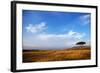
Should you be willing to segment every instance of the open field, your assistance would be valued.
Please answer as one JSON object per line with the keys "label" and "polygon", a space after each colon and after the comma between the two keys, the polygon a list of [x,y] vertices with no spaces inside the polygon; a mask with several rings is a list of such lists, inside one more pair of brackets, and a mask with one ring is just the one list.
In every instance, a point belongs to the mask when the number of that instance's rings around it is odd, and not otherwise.
{"label": "open field", "polygon": [[68,49],[58,50],[23,50],[23,61],[24,63],[31,62],[40,62],[55,61],[60,61],[75,60],[82,60],[91,59],[91,50],[89,46],[81,46],[83,47],[78,47],[68,48],[70,49],[66,48]]}

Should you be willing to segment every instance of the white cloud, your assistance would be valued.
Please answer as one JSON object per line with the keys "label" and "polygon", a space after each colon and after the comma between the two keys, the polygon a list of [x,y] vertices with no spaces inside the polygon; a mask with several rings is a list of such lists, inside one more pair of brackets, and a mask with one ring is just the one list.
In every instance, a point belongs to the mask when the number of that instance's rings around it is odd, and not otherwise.
{"label": "white cloud", "polygon": [[70,30],[67,35],[70,37],[76,38],[79,39],[83,38],[85,35],[85,33],[81,33]]}
{"label": "white cloud", "polygon": [[83,38],[85,35],[85,33],[81,33],[75,32],[71,30],[67,33],[65,34],[42,34],[38,35],[39,38],[43,40],[44,39],[45,40],[51,38],[67,38],[65,39],[70,38],[80,39]]}
{"label": "white cloud", "polygon": [[91,16],[88,14],[83,16],[82,15],[82,19],[87,19]]}
{"label": "white cloud", "polygon": [[82,25],[86,25],[90,23],[91,19],[90,21],[90,14],[86,14],[88,15],[84,15],[79,17],[80,21],[82,24]]}
{"label": "white cloud", "polygon": [[71,36],[77,33],[73,31],[71,29],[68,33],[69,36]]}
{"label": "white cloud", "polygon": [[46,25],[46,23],[44,22],[39,23],[41,24],[33,24],[35,25],[30,24],[26,27],[25,28],[28,32],[35,33],[41,32],[42,31],[47,28]]}
{"label": "white cloud", "polygon": [[65,34],[39,34],[35,36],[32,36],[32,37],[28,39],[23,39],[26,40],[23,44],[27,45],[26,44],[26,43],[30,44],[32,46],[33,45],[37,45],[37,47],[42,48],[50,49],[49,48],[51,49],[52,47],[52,49],[57,48],[59,49],[71,46],[75,45],[77,41],[78,43],[80,41],[84,38],[85,34],[86,33],[81,33],[70,30],[70,31]]}

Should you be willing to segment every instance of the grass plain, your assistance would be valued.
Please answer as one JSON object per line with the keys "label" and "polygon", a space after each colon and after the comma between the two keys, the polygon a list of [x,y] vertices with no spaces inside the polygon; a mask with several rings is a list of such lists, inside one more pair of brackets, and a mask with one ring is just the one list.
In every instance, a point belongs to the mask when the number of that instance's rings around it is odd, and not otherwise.
{"label": "grass plain", "polygon": [[23,63],[32,62],[41,62],[56,61],[61,61],[76,60],[82,60],[91,59],[91,51],[90,46],[80,46],[76,47],[68,48],[61,50],[23,50]]}

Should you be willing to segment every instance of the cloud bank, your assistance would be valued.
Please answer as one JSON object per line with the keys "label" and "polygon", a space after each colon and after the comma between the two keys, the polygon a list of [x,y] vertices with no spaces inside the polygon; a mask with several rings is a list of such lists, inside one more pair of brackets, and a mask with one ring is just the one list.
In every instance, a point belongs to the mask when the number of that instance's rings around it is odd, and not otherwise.
{"label": "cloud bank", "polygon": [[45,32],[43,31],[47,29],[47,26],[45,22],[41,22],[40,24],[34,25],[34,26],[29,24],[26,28],[26,31],[31,32],[33,35],[28,38],[23,38],[23,45],[24,49],[30,48],[31,49],[61,49],[74,46],[76,43],[77,42],[81,41],[82,39],[83,38],[84,38],[86,34],[84,33],[74,32],[76,31],[70,30],[64,34],[55,34],[41,33],[39,32]]}

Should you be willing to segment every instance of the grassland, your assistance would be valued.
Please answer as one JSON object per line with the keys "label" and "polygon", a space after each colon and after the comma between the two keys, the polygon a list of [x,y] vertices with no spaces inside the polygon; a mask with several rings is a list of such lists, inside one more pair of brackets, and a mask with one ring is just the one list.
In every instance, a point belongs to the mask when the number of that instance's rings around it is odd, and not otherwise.
{"label": "grassland", "polygon": [[60,61],[75,60],[82,60],[91,59],[91,50],[89,46],[84,46],[80,47],[77,47],[69,48],[61,50],[23,50],[23,61],[24,63],[31,62],[40,62],[55,61]]}

